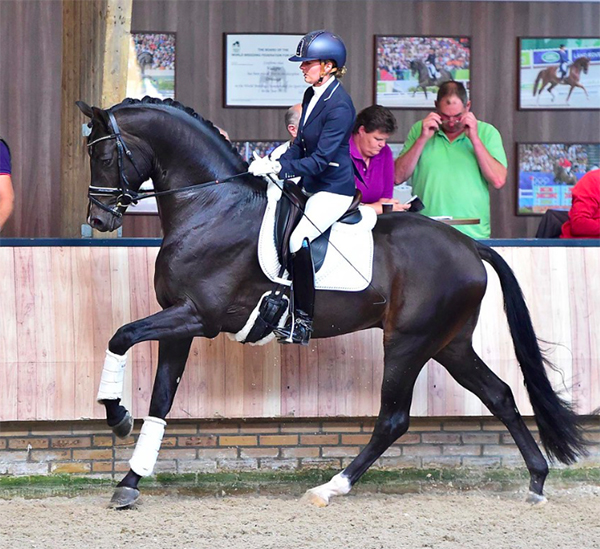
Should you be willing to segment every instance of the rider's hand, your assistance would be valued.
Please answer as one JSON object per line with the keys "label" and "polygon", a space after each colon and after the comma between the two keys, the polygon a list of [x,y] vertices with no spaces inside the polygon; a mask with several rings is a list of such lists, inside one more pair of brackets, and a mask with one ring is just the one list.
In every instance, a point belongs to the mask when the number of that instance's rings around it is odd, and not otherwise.
{"label": "rider's hand", "polygon": [[478,122],[476,118],[473,113],[469,111],[462,116],[461,122],[464,127],[464,132],[467,137],[472,141],[479,138],[478,133]]}
{"label": "rider's hand", "polygon": [[441,126],[442,121],[440,116],[435,112],[430,112],[427,116],[422,122],[422,127],[421,136],[426,139],[430,139]]}
{"label": "rider's hand", "polygon": [[277,161],[272,160],[267,156],[255,159],[249,166],[248,170],[252,175],[259,176],[265,176],[280,173],[281,169],[281,164]]}

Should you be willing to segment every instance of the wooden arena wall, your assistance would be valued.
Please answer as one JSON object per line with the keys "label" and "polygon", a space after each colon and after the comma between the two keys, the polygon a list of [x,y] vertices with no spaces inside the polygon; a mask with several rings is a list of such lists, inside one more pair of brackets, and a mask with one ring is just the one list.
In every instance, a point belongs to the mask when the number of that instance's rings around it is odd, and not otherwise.
{"label": "wooden arena wall", "polygon": [[[349,71],[344,80],[358,110],[370,105],[373,98],[373,38],[374,34],[471,36],[472,40],[472,99],[475,116],[500,128],[509,160],[508,184],[500,191],[491,190],[492,230],[493,237],[533,237],[539,221],[537,217],[516,217],[515,142],[584,142],[600,140],[600,117],[597,112],[555,111],[517,111],[517,38],[521,36],[597,36],[600,19],[600,2],[480,2],[396,0],[294,0],[233,0],[221,1],[133,0],[132,30],[177,32],[176,98],[227,130],[233,140],[286,138],[282,109],[226,109],[222,107],[223,73],[222,32],[264,32],[303,33],[316,28],[328,28],[341,34],[349,49]],[[30,237],[60,237],[61,195],[60,153],[62,44],[63,22],[60,0],[29,0],[25,2],[0,2],[0,74],[5,75],[0,81],[0,134],[10,142],[13,152],[17,210],[3,231],[3,236]],[[157,218],[141,216],[124,223],[125,236],[159,236]],[[427,113],[423,110],[394,110],[400,128],[393,140],[402,141],[411,125]],[[81,182],[81,193],[85,193],[86,180]],[[81,224],[85,221],[85,211],[81,211]]]}
{"label": "wooden arena wall", "polygon": [[[117,247],[91,246],[25,247],[0,247],[0,294],[3,298],[0,319],[0,421],[69,420],[102,418],[105,412],[95,399],[108,340],[119,326],[157,311],[152,282],[157,247]],[[369,417],[377,414],[382,373],[382,331],[371,330],[311,343],[309,347],[283,346],[273,343],[261,347],[236,344],[223,335],[213,340],[196,339],[170,418],[294,418]],[[600,405],[600,283],[600,257],[597,247],[496,247],[515,271],[529,305],[539,338],[558,345],[542,344],[562,371],[550,374],[556,388],[565,390],[564,397],[575,401],[577,411],[586,415]],[[476,349],[491,368],[512,387],[522,414],[531,413],[505,320],[498,279],[492,271],[474,340]],[[488,413],[478,399],[458,386],[438,364],[428,364],[417,381],[412,410],[415,416],[482,416]],[[141,343],[129,351],[124,400],[137,418],[147,415],[157,357],[157,343]]]}

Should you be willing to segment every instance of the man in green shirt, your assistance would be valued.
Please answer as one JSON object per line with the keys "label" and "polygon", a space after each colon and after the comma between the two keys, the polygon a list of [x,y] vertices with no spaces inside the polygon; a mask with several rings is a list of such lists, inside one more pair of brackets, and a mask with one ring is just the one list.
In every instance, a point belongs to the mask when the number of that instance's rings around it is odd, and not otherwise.
{"label": "man in green shirt", "polygon": [[435,104],[437,111],[429,113],[425,119],[416,123],[409,132],[402,152],[395,162],[395,182],[400,183],[411,178],[413,193],[423,200],[426,208],[420,213],[430,216],[451,216],[455,218],[480,218],[480,224],[455,227],[471,237],[480,239],[490,237],[490,204],[488,183],[498,190],[505,185],[507,176],[507,159],[498,130],[491,125],[477,120],[471,111],[465,87],[460,82],[450,81],[440,86]]}

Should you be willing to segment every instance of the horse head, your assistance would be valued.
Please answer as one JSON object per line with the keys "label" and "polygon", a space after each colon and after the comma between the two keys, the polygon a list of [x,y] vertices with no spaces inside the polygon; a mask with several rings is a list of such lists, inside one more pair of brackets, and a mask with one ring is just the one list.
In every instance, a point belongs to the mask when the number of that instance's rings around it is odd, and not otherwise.
{"label": "horse head", "polygon": [[88,192],[89,201],[88,210],[88,223],[94,228],[103,232],[116,230],[121,226],[123,213],[135,200],[135,196],[141,185],[149,177],[152,166],[152,154],[148,147],[144,147],[139,139],[128,133],[122,132],[116,116],[112,111],[90,106],[78,100],[77,106],[91,120],[88,124],[91,130],[88,139],[87,147],[90,158],[91,180]]}
{"label": "horse head", "polygon": [[[90,156],[91,180],[89,191],[88,223],[99,231],[112,231],[121,226],[123,213],[138,197],[137,193],[142,183],[151,177],[155,192],[168,194],[164,201],[159,197],[159,212],[163,223],[165,215],[180,214],[180,206],[191,198],[184,191],[195,185],[226,179],[232,179],[238,174],[247,174],[247,165],[230,143],[212,123],[204,119],[191,109],[173,100],[146,97],[141,100],[127,99],[107,110],[89,106],[82,102],[77,102],[78,107],[90,120],[91,133],[88,137],[88,151]],[[235,181],[251,182],[247,189],[256,188],[257,181],[264,187],[264,180],[248,176]]]}
{"label": "horse head", "polygon": [[416,60],[411,60],[410,63],[410,68],[413,75],[414,75],[419,72],[419,66]]}
{"label": "horse head", "polygon": [[586,57],[582,57],[577,60],[578,61],[580,61],[580,64],[585,75],[586,73],[587,75],[589,67],[590,63],[590,59]]}

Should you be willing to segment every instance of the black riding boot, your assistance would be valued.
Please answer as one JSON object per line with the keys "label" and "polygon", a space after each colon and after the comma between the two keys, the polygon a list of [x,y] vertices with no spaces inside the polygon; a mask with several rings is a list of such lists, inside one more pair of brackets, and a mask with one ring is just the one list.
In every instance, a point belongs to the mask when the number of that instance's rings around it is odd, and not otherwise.
{"label": "black riding boot", "polygon": [[285,326],[274,331],[280,343],[296,343],[304,345],[308,345],[312,332],[312,324],[314,312],[315,289],[314,282],[314,268],[309,241],[305,238],[302,248],[292,256],[292,279],[293,301],[293,314],[288,319]]}

